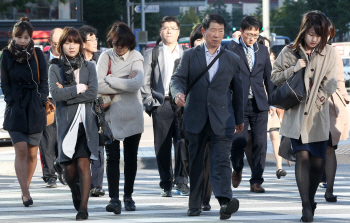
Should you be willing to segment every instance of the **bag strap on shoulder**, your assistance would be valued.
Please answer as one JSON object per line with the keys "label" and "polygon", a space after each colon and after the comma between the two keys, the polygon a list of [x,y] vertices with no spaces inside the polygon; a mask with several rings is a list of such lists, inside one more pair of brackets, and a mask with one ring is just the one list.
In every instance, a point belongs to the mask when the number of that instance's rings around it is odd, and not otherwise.
{"label": "bag strap on shoulder", "polygon": [[110,73],[111,75],[111,59],[109,55],[108,54],[109,62],[107,74],[107,77]]}
{"label": "bag strap on shoulder", "polygon": [[39,85],[40,84],[40,80],[39,65],[38,60],[35,48],[34,50],[34,55],[36,62],[37,66],[38,80]]}
{"label": "bag strap on shoulder", "polygon": [[150,85],[151,89],[154,89],[154,78],[155,68],[157,64],[159,53],[159,45],[155,46],[152,50],[152,57],[151,68]]}

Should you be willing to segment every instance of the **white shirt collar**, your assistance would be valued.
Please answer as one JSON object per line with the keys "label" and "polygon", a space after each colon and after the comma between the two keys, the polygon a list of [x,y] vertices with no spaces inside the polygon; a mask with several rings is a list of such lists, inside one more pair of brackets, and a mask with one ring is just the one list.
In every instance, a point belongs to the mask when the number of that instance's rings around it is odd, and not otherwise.
{"label": "white shirt collar", "polygon": [[57,57],[52,54],[51,49],[49,50],[50,58],[51,59],[60,57],[58,55]]}
{"label": "white shirt collar", "polygon": [[174,49],[172,53],[169,48],[164,44],[163,45],[163,49],[167,51],[167,52],[171,54],[175,53],[179,53],[179,44],[176,44],[175,48]]}
{"label": "white shirt collar", "polygon": [[[219,46],[216,50],[213,55],[216,53],[217,54],[220,52],[221,46],[220,44]],[[205,42],[204,41],[205,52],[210,54]]]}

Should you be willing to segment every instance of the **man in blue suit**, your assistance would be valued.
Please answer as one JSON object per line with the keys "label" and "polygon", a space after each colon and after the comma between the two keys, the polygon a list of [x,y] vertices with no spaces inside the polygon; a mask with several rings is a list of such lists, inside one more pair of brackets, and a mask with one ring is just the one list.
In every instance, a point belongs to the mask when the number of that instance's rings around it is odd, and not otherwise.
{"label": "man in blue suit", "polygon": [[272,107],[270,108],[268,103],[267,94],[270,95],[273,91],[274,85],[271,81],[271,64],[267,47],[256,42],[259,36],[259,32],[262,27],[261,21],[253,16],[247,16],[242,21],[240,30],[241,34],[239,39],[233,39],[227,47],[227,49],[237,54],[240,58],[240,68],[242,76],[244,100],[244,130],[240,133],[236,133],[233,140],[231,152],[231,159],[234,170],[232,174],[232,181],[233,187],[237,188],[241,182],[243,165],[244,149],[247,145],[248,139],[248,125],[251,129],[252,153],[250,188],[250,192],[261,193],[266,192],[261,185],[264,181],[263,176],[265,165],[267,145],[267,127],[268,115],[269,109],[273,116],[276,109]]}
{"label": "man in blue suit", "polygon": [[[231,181],[230,179],[232,171],[229,157],[234,132],[241,132],[243,128],[243,96],[242,81],[239,66],[239,57],[230,51],[223,49],[220,45],[224,35],[224,31],[226,24],[225,20],[219,15],[215,14],[208,14],[202,21],[203,28],[202,31],[205,42],[197,47],[188,50],[184,52],[179,65],[171,79],[171,95],[175,97],[175,101],[178,106],[184,106],[184,116],[182,129],[186,132],[186,138],[189,142],[188,150],[189,150],[190,181],[191,179],[188,216],[196,216],[200,215],[203,196],[204,180],[204,160],[206,145],[209,141],[210,183],[215,196],[218,200],[221,206],[220,213],[220,219],[227,219],[231,217],[231,214],[237,211],[239,207],[238,199],[232,198]],[[213,65],[203,77],[198,80],[185,98],[186,86],[190,86],[194,81],[218,55],[222,55],[213,64]]]}

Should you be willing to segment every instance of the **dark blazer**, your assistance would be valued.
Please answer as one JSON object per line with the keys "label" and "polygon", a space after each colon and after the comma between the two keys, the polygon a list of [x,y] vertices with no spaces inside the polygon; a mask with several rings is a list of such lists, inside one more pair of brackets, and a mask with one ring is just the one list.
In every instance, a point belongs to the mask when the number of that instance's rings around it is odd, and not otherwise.
{"label": "dark blazer", "polygon": [[[235,54],[222,48],[224,52],[219,59],[219,67],[212,81],[209,83],[209,73],[207,72],[193,87],[187,96],[184,110],[183,129],[188,132],[196,134],[201,131],[209,118],[214,133],[218,135],[226,135],[232,137],[234,133],[235,126],[244,122],[243,115],[243,99],[242,82],[239,63],[239,57]],[[204,44],[190,49],[184,52],[179,65],[171,79],[171,93],[174,98],[179,93],[185,93],[186,87],[186,81],[189,74],[189,83],[193,82],[196,78],[207,66],[206,61]]]}
{"label": "dark blazer", "polygon": [[30,67],[27,62],[22,64],[15,61],[12,53],[7,50],[3,51],[1,59],[1,87],[5,97],[6,106],[3,129],[10,131],[16,131],[28,134],[38,133],[45,129],[46,125],[46,112],[45,107],[48,94],[48,84],[47,65],[42,52],[39,48],[35,48],[38,59],[40,76],[40,85],[38,81],[37,65],[34,55],[29,60]]}
{"label": "dark blazer", "polygon": [[53,98],[56,103],[56,116],[57,132],[58,146],[60,162],[68,161],[62,152],[62,144],[63,140],[66,135],[68,130],[71,125],[79,105],[84,102],[86,111],[86,126],[85,133],[86,131],[87,144],[92,155],[92,159],[97,159],[98,155],[98,141],[99,143],[97,120],[96,116],[93,112],[93,101],[97,98],[98,85],[95,65],[91,62],[85,61],[84,62],[79,72],[79,82],[88,85],[88,90],[84,93],[78,95],[76,85],[62,88],[58,88],[56,82],[63,84],[63,73],[61,73],[60,68],[57,64],[50,65],[49,72],[50,91]]}
{"label": "dark blazer", "polygon": [[[46,62],[48,63],[50,59],[50,50],[46,50],[48,51],[43,52],[44,57]],[[47,70],[49,67],[50,66],[47,66]]]}
{"label": "dark blazer", "polygon": [[[255,65],[252,72],[250,72],[248,63],[245,52],[241,43],[238,43],[233,40],[227,45],[227,49],[235,53],[241,58],[240,63],[240,68],[242,77],[244,98],[244,108],[248,100],[249,86],[251,85],[252,90],[259,110],[264,111],[269,110],[269,106],[267,97],[266,92],[269,96],[274,91],[274,85],[271,81],[271,70],[272,70],[269,53],[267,47],[257,43],[254,44],[255,56]],[[265,90],[266,86],[266,91]]]}

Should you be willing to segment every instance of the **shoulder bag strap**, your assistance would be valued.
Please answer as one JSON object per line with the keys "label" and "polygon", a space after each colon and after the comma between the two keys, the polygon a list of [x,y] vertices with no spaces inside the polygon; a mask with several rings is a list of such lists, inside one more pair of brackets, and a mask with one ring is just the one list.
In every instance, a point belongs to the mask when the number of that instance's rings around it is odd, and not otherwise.
{"label": "shoulder bag strap", "polygon": [[107,74],[106,76],[109,76],[107,75],[111,74],[111,59],[109,55],[108,54],[109,60],[109,62]]}
{"label": "shoulder bag strap", "polygon": [[187,96],[193,86],[200,80],[198,79],[201,79],[208,71],[220,56],[223,54],[224,50],[224,49],[221,48],[220,52],[219,53],[211,62],[201,74],[194,80],[186,91],[186,94]]}
{"label": "shoulder bag strap", "polygon": [[40,80],[39,65],[38,60],[35,48],[34,50],[34,55],[36,62],[37,66],[38,80],[39,85],[40,84]]}
{"label": "shoulder bag strap", "polygon": [[155,46],[152,50],[152,56],[151,69],[150,84],[150,88],[153,89],[154,89],[154,77],[155,69],[157,62],[159,54],[159,45]]}

